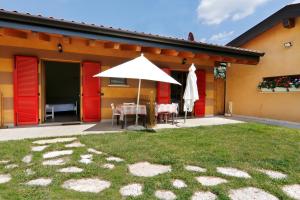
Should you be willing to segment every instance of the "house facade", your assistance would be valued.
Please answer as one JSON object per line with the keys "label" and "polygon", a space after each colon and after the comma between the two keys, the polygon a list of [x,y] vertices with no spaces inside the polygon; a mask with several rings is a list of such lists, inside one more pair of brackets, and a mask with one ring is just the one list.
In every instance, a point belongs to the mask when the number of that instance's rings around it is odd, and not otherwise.
{"label": "house facade", "polygon": [[227,70],[226,95],[226,104],[228,105],[230,101],[232,105],[232,111],[234,115],[238,115],[296,122],[300,122],[300,91],[299,87],[300,71],[300,40],[299,36],[300,32],[300,4],[292,4],[283,8],[252,28],[229,43],[228,45],[245,48],[255,49],[265,52],[265,55],[257,65],[253,66],[248,66],[236,64],[232,64]]}
{"label": "house facade", "polygon": [[[94,78],[93,75],[129,60],[138,57],[142,52],[150,60],[179,81],[184,84],[188,69],[192,63],[196,64],[199,87],[200,100],[196,103],[194,115],[198,117],[203,117],[223,113],[224,103],[223,82],[214,79],[213,69],[217,62],[235,63],[257,65],[263,53],[245,49],[213,45],[192,41],[103,27],[92,24],[79,23],[63,20],[0,10],[0,94],[1,108],[0,112],[1,126],[36,125],[49,122],[79,121],[86,122],[96,122],[111,118],[111,103],[118,104],[125,102],[135,102],[137,94],[137,80]],[[175,102],[182,104],[183,87],[175,87],[168,84],[143,81],[141,92],[144,96],[151,95],[155,96],[157,103],[168,103]],[[73,116],[62,116],[49,120],[47,109],[48,105],[56,105],[56,110],[67,111]]]}

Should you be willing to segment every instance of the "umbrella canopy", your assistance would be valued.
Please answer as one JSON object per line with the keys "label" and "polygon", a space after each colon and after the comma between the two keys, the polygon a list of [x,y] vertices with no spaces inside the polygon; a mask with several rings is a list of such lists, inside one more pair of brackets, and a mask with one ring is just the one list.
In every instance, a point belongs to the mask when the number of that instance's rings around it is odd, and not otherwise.
{"label": "umbrella canopy", "polygon": [[139,81],[138,89],[136,113],[136,127],[138,123],[138,109],[140,93],[141,85],[141,80],[147,80],[163,82],[181,85],[181,84],[155,65],[141,54],[141,56],[129,61],[114,67],[98,74],[94,75],[94,77],[102,77],[119,78],[138,79]]}
{"label": "umbrella canopy", "polygon": [[98,74],[93,77],[101,77],[120,78],[136,79],[147,80],[156,81],[169,83],[181,85],[181,84],[155,65],[145,57],[144,58],[143,53],[141,56],[129,61],[114,67]]}
{"label": "umbrella canopy", "polygon": [[194,102],[198,100],[199,98],[197,84],[197,77],[195,73],[196,69],[196,68],[193,63],[189,69],[189,73],[187,77],[186,86],[183,98],[184,100],[184,111],[187,112],[192,112],[194,106]]}

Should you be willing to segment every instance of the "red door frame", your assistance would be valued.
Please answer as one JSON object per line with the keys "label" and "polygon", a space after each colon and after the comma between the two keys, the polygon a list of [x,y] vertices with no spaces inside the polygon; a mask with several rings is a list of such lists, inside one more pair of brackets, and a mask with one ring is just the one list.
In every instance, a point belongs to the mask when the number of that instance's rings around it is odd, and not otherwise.
{"label": "red door frame", "polygon": [[96,122],[101,120],[101,93],[100,78],[98,77],[93,77],[93,76],[101,71],[101,64],[98,62],[93,62],[87,61],[82,63],[82,109],[83,107],[82,120],[85,122]]}
{"label": "red door frame", "polygon": [[194,73],[196,73],[197,79],[197,83],[199,98],[200,99],[196,101],[194,107],[194,113],[195,117],[204,117],[205,115],[205,107],[206,101],[205,103],[206,95],[206,74],[205,70],[198,70]]}
{"label": "red door frame", "polygon": [[[169,83],[159,82],[157,82],[157,103],[160,104],[169,104],[171,101],[171,87]],[[171,74],[171,70],[168,68],[161,69],[169,75]]]}
{"label": "red door frame", "polygon": [[[17,125],[35,125],[39,123],[39,89],[38,66],[38,58],[33,56],[24,56],[16,55],[14,61],[15,61],[14,66],[13,79],[14,87],[13,85],[14,95],[14,123],[17,127]],[[26,67],[30,66],[35,74],[35,75],[31,81],[33,81],[33,85],[27,85],[31,91],[26,95],[26,90],[20,91],[18,86],[26,87],[26,83],[24,82],[20,83],[22,76],[20,71],[22,66],[27,66]],[[20,92],[24,92],[21,94],[20,96]],[[28,87],[27,91],[28,92]]]}

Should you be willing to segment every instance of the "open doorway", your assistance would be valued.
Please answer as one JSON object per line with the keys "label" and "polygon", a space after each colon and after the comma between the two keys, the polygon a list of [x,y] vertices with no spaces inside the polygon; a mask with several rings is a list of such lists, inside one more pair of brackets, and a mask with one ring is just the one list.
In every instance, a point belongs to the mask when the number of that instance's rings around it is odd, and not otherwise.
{"label": "open doorway", "polygon": [[45,109],[44,114],[45,122],[59,122],[64,123],[80,121],[80,63],[55,62],[53,61],[44,61],[43,64],[44,68],[45,84],[44,86],[45,90],[44,94],[45,100]]}
{"label": "open doorway", "polygon": [[184,102],[183,98],[184,92],[186,85],[186,81],[188,73],[184,71],[171,71],[171,76],[180,83],[181,83],[181,86],[176,84],[171,84],[171,102],[174,103],[178,103],[179,107],[179,116],[184,116],[183,105],[184,107]]}

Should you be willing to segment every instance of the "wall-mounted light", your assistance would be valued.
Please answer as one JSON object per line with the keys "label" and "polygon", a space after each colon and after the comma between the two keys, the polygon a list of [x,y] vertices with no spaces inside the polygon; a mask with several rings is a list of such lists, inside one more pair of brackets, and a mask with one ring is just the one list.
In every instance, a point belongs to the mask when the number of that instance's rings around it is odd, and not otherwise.
{"label": "wall-mounted light", "polygon": [[284,45],[285,48],[289,48],[293,46],[293,43],[291,42],[285,42]]}
{"label": "wall-mounted light", "polygon": [[183,57],[182,62],[183,65],[186,64],[187,60],[188,59],[184,58]]}
{"label": "wall-mounted light", "polygon": [[58,52],[61,53],[63,52],[63,47],[61,43],[60,42],[57,46]]}

